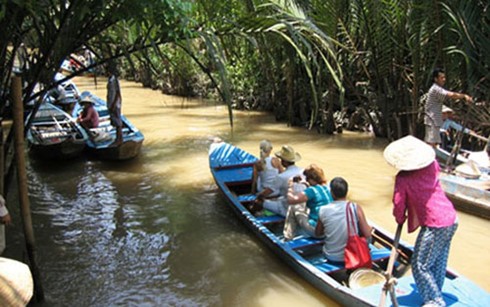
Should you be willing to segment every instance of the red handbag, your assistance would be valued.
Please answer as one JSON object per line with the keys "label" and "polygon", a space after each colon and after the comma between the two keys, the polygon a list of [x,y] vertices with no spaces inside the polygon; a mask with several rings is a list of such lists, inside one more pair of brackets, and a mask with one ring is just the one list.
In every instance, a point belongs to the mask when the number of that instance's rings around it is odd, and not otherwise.
{"label": "red handbag", "polygon": [[349,202],[346,206],[346,212],[347,226],[348,236],[347,243],[344,252],[345,269],[349,269],[366,268],[371,268],[372,264],[372,261],[369,248],[367,242],[365,238],[358,235],[355,230],[356,230],[355,224],[356,222],[350,209],[352,204]]}

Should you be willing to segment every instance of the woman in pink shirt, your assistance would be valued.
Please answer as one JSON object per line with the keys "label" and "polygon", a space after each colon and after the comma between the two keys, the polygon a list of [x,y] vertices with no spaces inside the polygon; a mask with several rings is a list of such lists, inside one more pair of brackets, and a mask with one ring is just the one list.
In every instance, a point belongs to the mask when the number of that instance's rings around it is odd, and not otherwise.
{"label": "woman in pink shirt", "polygon": [[393,201],[394,205],[393,214],[398,224],[403,224],[408,218],[408,232],[414,232],[420,226],[420,230],[416,242],[411,262],[413,275],[419,291],[425,305],[438,306],[446,306],[442,296],[442,288],[446,271],[451,240],[457,228],[457,219],[456,212],[452,204],[443,191],[438,178],[440,169],[435,157],[435,152],[431,146],[412,136],[407,136],[389,144],[383,153],[387,162],[399,170],[396,176]]}

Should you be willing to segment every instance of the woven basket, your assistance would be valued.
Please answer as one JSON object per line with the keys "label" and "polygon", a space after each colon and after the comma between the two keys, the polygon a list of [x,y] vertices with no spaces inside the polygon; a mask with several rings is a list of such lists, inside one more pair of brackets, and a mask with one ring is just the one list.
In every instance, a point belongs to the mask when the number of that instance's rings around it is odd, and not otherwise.
{"label": "woven basket", "polygon": [[382,283],[386,281],[385,277],[380,273],[373,270],[372,269],[360,268],[351,273],[350,277],[348,282],[351,289],[358,289],[370,286],[375,284]]}

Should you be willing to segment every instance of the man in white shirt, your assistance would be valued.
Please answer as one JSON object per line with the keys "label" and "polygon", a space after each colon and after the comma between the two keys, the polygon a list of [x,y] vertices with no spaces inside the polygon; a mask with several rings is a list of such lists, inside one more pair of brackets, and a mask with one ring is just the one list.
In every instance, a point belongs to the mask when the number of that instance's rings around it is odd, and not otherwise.
{"label": "man in white shirt", "polygon": [[[264,189],[264,190],[257,194],[258,203],[262,205],[263,208],[280,215],[286,216],[288,207],[287,198],[288,189],[289,189],[290,180],[296,177],[300,177],[302,182],[304,178],[303,173],[303,169],[294,164],[301,159],[301,155],[295,151],[291,146],[284,145],[279,152],[274,153],[280,160],[285,169],[285,171],[279,174],[274,180],[270,187]],[[303,184],[295,183],[300,189],[301,185],[303,189],[306,188]]]}
{"label": "man in white shirt", "polygon": [[468,103],[472,103],[472,97],[466,94],[449,91],[443,88],[446,82],[446,78],[444,70],[437,68],[433,72],[432,76],[434,82],[430,89],[429,89],[427,101],[425,105],[425,116],[424,120],[425,128],[425,142],[435,147],[441,143],[440,130],[443,123],[442,114],[442,106],[446,98],[449,98],[454,100],[459,99],[463,99]]}

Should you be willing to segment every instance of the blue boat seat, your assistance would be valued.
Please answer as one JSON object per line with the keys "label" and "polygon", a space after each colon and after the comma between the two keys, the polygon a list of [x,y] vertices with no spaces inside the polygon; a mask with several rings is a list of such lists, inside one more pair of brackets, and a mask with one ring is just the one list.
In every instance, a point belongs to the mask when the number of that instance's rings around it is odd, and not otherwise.
{"label": "blue boat seat", "polygon": [[252,181],[253,171],[252,167],[242,167],[237,169],[226,168],[216,169],[215,173],[214,173],[217,181],[221,181],[226,183],[227,185],[231,185],[241,183],[247,183]]}
{"label": "blue boat seat", "polygon": [[[344,269],[344,263],[332,262],[326,262],[326,258],[323,258],[323,262],[315,264],[315,266],[323,272],[326,273],[331,273],[340,270]],[[388,249],[383,247],[379,248],[373,245],[374,244],[369,244],[369,245],[372,261],[376,261],[384,259],[389,258],[390,254],[391,254],[391,250]]]}
{"label": "blue boat seat", "polygon": [[300,237],[298,238],[293,240],[287,241],[287,245],[293,249],[297,249],[304,248],[309,246],[322,245],[324,241],[322,240],[324,239],[320,239],[309,237]]}
{"label": "blue boat seat", "polygon": [[242,203],[246,202],[250,202],[255,201],[256,197],[256,195],[254,194],[241,194],[243,195],[238,195],[237,199]]}

